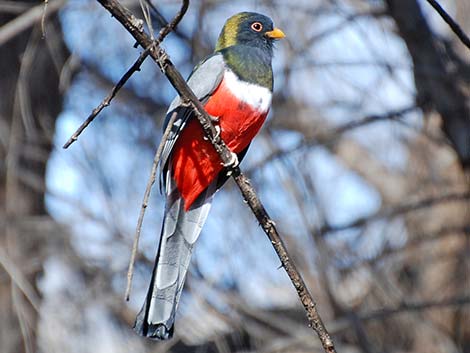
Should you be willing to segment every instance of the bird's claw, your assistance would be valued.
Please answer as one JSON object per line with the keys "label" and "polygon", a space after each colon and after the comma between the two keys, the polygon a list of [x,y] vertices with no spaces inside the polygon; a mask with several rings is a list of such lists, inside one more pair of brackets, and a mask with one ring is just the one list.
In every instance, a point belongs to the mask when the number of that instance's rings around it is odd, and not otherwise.
{"label": "bird's claw", "polygon": [[[215,135],[212,137],[211,141],[214,143],[216,143],[219,138],[221,133],[221,129],[220,126],[216,125],[214,127],[215,131]],[[203,139],[207,141],[209,141],[209,138],[206,136],[204,136]]]}
{"label": "bird's claw", "polygon": [[237,167],[239,165],[239,161],[236,153],[232,152],[231,153],[230,161],[223,163],[223,165],[225,168],[229,168],[229,171],[227,172],[227,176],[230,176],[232,173],[232,169]]}
{"label": "bird's claw", "polygon": [[219,139],[221,133],[221,129],[219,125],[215,125],[214,127],[216,132],[213,138],[214,141],[218,139]]}
{"label": "bird's claw", "polygon": [[159,65],[162,72],[164,75],[166,72],[167,62],[169,58],[168,54],[164,51],[160,51],[159,55],[157,59],[158,65]]}
{"label": "bird's claw", "polygon": [[215,116],[209,115],[209,119],[210,119],[212,123],[218,123],[220,119],[220,117],[219,116]]}

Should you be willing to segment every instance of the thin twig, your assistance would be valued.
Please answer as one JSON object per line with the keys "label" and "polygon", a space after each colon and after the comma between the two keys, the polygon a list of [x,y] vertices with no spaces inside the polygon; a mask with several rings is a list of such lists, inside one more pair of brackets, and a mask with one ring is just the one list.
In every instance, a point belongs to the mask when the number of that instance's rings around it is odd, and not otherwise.
{"label": "thin twig", "polygon": [[470,297],[466,296],[461,297],[449,298],[441,300],[434,300],[414,303],[412,302],[409,303],[405,302],[396,307],[384,308],[364,314],[360,315],[358,319],[365,321],[375,320],[383,318],[389,318],[390,316],[398,314],[404,312],[410,312],[426,310],[451,306],[462,306],[470,304]]}
{"label": "thin twig", "polygon": [[344,231],[344,230],[358,228],[364,226],[370,222],[386,218],[392,218],[411,212],[425,208],[429,208],[441,203],[450,202],[457,202],[470,200],[470,192],[454,192],[446,194],[427,198],[415,202],[402,204],[392,208],[382,210],[367,217],[360,218],[350,223],[339,225],[331,225],[327,224],[321,227],[320,232],[321,236],[327,234],[325,233]]}
{"label": "thin twig", "polygon": [[[180,10],[170,23],[166,24],[161,30],[159,33],[158,44],[171,32],[175,30],[187,11],[189,6],[189,0],[183,0],[182,6]],[[153,6],[152,4],[153,8],[156,8]]]}
{"label": "thin twig", "polygon": [[45,19],[47,11],[48,1],[50,0],[44,0],[43,15],[42,13],[41,24],[41,28],[42,38],[44,39],[46,35],[45,30]]}
{"label": "thin twig", "polygon": [[4,14],[20,14],[26,11],[32,7],[31,3],[22,2],[24,1],[19,2],[16,0],[0,0],[0,11]]}
{"label": "thin twig", "polygon": [[34,309],[39,313],[40,307],[40,300],[31,284],[25,276],[21,271],[19,267],[14,264],[14,263],[8,256],[4,249],[0,247],[0,266],[2,266],[6,272],[10,277],[15,286],[18,287],[25,297],[29,302]]}
{"label": "thin twig", "polygon": [[140,70],[141,65],[148,56],[151,48],[146,48],[140,55],[138,59],[134,63],[128,70],[121,78],[108,95],[92,112],[67,141],[63,146],[64,150],[71,146],[70,145],[76,141],[80,135],[105,107],[109,106],[110,102],[111,102],[118,92],[135,72]]}
{"label": "thin twig", "polygon": [[[146,3],[149,7],[153,17],[158,23],[160,28],[161,27],[166,27],[168,24],[167,20],[165,19],[161,13],[155,6],[152,2],[151,0],[145,0]],[[182,32],[175,27],[172,32],[178,36],[180,38],[187,42],[190,42],[191,40],[188,36],[188,35]]]}
{"label": "thin twig", "polygon": [[457,36],[464,45],[469,49],[470,49],[470,38],[467,36],[459,25],[459,24],[455,22],[451,16],[447,13],[437,1],[433,0],[427,0],[427,1],[436,11],[449,26],[451,29]]}
{"label": "thin twig", "polygon": [[149,179],[146,188],[141,206],[141,210],[140,211],[135,233],[131,256],[129,263],[127,277],[127,282],[125,294],[125,300],[129,301],[130,294],[136,256],[144,217],[146,209],[147,208],[151,190],[155,182],[158,167],[163,149],[166,142],[171,131],[173,124],[177,116],[177,112],[173,113],[165,130],[155,155]]}
{"label": "thin twig", "polygon": [[154,32],[151,20],[150,13],[150,9],[147,3],[144,4],[143,0],[140,0],[140,6],[146,23],[152,40],[154,40]]}
{"label": "thin twig", "polygon": [[[244,198],[256,217],[258,221],[270,240],[304,307],[310,325],[317,334],[325,351],[331,353],[336,352],[331,338],[324,325],[316,308],[316,304],[308,290],[303,279],[295,266],[291,261],[285,246],[278,233],[273,222],[270,218],[248,179],[242,174],[238,166],[232,168],[232,175],[241,191]],[[213,125],[210,117],[200,102],[162,48],[158,46],[152,46],[150,50],[151,56],[183,99],[185,99],[192,108],[206,135],[209,139],[225,165],[230,165],[232,161],[232,153],[220,137]],[[142,47],[146,48],[151,46],[153,42],[149,37],[135,25],[135,18],[131,12],[115,0],[98,0],[128,31]]]}
{"label": "thin twig", "polygon": [[63,146],[65,150],[78,139],[81,134],[104,108],[107,107],[118,92],[135,72],[140,70],[142,64],[148,56],[153,45],[157,45],[162,42],[165,37],[173,30],[174,30],[186,12],[189,6],[189,1],[184,0],[181,9],[171,22],[166,25],[160,30],[158,38],[147,46],[144,51],[129,69],[121,78],[118,83],[114,86],[109,94],[92,112],[73,134]]}
{"label": "thin twig", "polygon": [[53,14],[61,8],[65,4],[65,0],[55,0],[49,4],[47,13],[44,14],[44,4],[40,4],[35,6],[30,9],[9,22],[5,24],[0,27],[0,47],[17,35],[21,33],[28,28],[32,26],[39,21],[41,21],[44,15],[45,18]]}
{"label": "thin twig", "polygon": [[[146,187],[136,228],[131,256],[128,269],[127,278],[127,282],[125,294],[125,301],[129,300],[136,256],[144,217],[151,191],[156,179],[156,175],[161,156],[162,151],[170,133],[177,115],[175,112],[171,117],[163,135],[160,143],[155,155],[150,176]],[[176,28],[186,12],[189,6],[189,0],[184,0],[181,8],[171,22],[166,24],[160,31],[157,40],[159,44],[170,32]]]}
{"label": "thin twig", "polygon": [[330,146],[340,139],[341,135],[364,126],[386,121],[399,121],[404,116],[417,110],[417,106],[413,104],[409,106],[395,110],[387,112],[381,115],[372,115],[366,116],[358,120],[351,121],[333,128],[329,129],[329,131],[319,133],[307,138],[305,138],[297,144],[286,149],[276,149],[264,158],[246,170],[246,173],[249,175],[263,166],[281,157],[295,152],[305,147],[326,146]]}

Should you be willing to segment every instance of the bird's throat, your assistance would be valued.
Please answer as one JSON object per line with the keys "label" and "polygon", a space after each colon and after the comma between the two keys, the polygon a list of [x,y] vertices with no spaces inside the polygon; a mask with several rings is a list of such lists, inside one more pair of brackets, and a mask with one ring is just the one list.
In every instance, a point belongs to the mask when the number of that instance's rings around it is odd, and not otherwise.
{"label": "bird's throat", "polygon": [[221,51],[221,52],[228,67],[234,72],[237,77],[246,82],[264,87],[272,91],[273,85],[273,76],[271,64],[272,57],[272,53],[262,48],[257,48],[241,45],[235,45],[227,48]]}

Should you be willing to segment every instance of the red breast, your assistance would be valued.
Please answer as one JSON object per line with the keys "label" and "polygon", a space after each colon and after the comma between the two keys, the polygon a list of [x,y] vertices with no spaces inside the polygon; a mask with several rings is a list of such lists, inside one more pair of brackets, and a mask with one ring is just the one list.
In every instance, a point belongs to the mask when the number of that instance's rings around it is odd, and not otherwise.
{"label": "red breast", "polygon": [[[210,142],[204,139],[204,133],[197,119],[192,119],[185,127],[175,144],[172,154],[172,172],[179,191],[185,202],[185,209],[187,211],[200,194],[217,176],[223,167],[219,156]],[[268,110],[261,111],[240,99],[231,91],[225,77],[204,106],[206,110],[211,116],[219,117],[219,125],[221,129],[221,137],[232,152],[239,153],[247,147],[260,129],[266,118]]]}

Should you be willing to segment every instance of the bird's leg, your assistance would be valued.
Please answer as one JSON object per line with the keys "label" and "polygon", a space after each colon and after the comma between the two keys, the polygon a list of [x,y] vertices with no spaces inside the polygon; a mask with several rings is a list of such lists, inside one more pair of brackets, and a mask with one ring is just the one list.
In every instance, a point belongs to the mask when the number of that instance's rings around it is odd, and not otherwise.
{"label": "bird's leg", "polygon": [[[208,115],[210,120],[213,124],[215,130],[215,134],[211,139],[213,143],[217,142],[217,141],[219,138],[221,133],[221,129],[219,125],[218,126],[219,118],[220,117]],[[203,139],[207,141],[209,141],[209,139],[208,137],[204,135]],[[208,126],[207,128],[209,128]]]}

